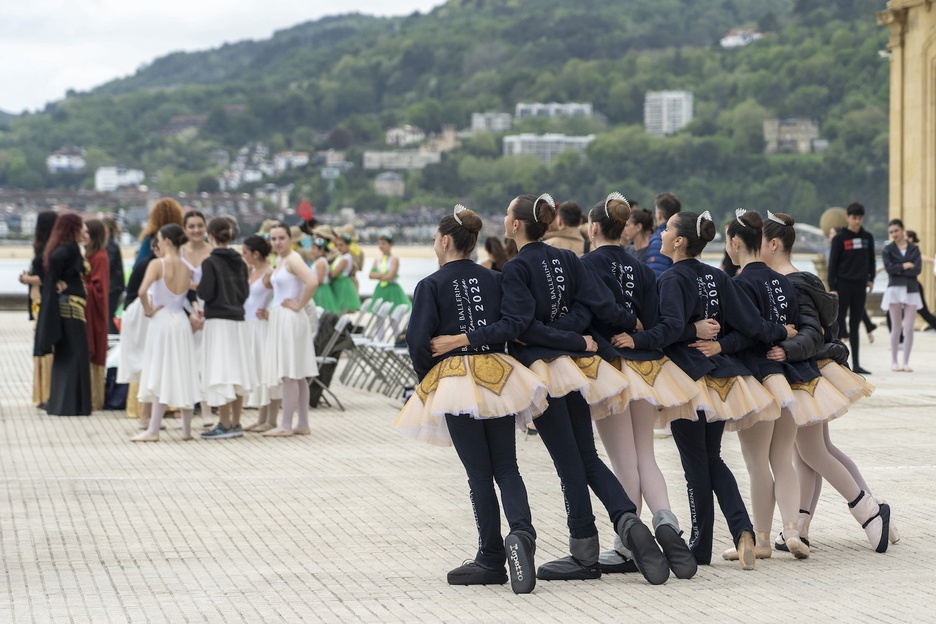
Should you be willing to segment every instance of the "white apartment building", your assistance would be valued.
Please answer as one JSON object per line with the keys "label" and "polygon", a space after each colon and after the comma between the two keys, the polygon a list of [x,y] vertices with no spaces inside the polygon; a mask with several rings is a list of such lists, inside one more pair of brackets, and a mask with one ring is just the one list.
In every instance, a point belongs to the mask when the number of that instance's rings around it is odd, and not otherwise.
{"label": "white apartment building", "polygon": [[281,152],[274,155],[273,160],[273,168],[276,175],[284,172],[287,170],[302,167],[309,163],[310,157],[308,152],[291,152]]}
{"label": "white apartment building", "polygon": [[645,99],[644,112],[645,128],[647,133],[659,137],[671,135],[693,120],[693,93],[686,91],[659,91],[657,92],[647,92]]}
{"label": "white apartment building", "polygon": [[365,151],[363,157],[363,168],[368,169],[386,169],[409,170],[424,169],[427,165],[441,162],[441,153],[416,150],[398,150],[394,151]]}
{"label": "white apartment building", "polygon": [[579,152],[584,152],[587,147],[594,139],[596,135],[576,136],[569,136],[562,134],[551,133],[540,135],[527,133],[525,134],[505,136],[503,142],[503,154],[506,156],[518,154],[535,154],[548,165],[559,154],[568,149],[572,149]]}
{"label": "white apartment building", "polygon": [[46,160],[47,169],[50,174],[65,173],[76,173],[82,171],[85,167],[86,163],[84,158],[85,150],[77,147],[72,147],[59,150],[49,155]]}
{"label": "white apartment building", "polygon": [[385,133],[385,140],[386,144],[398,147],[403,147],[415,143],[419,143],[425,139],[425,132],[419,128],[411,125],[403,125],[403,126],[392,128]]}
{"label": "white apartment building", "polygon": [[142,183],[146,177],[142,170],[132,169],[121,167],[99,167],[95,173],[95,190],[99,192],[110,192],[122,187],[129,186],[136,186]]}
{"label": "white apartment building", "polygon": [[473,113],[471,119],[471,128],[472,132],[479,132],[484,131],[494,133],[498,133],[508,131],[511,127],[512,121],[512,117],[509,113],[497,112],[488,112],[486,113]]}
{"label": "white apartment building", "polygon": [[527,117],[557,117],[561,116],[570,117],[574,117],[579,116],[588,117],[592,115],[592,103],[556,103],[558,102],[544,103],[535,102],[533,103],[517,103],[515,107],[515,117],[519,119]]}

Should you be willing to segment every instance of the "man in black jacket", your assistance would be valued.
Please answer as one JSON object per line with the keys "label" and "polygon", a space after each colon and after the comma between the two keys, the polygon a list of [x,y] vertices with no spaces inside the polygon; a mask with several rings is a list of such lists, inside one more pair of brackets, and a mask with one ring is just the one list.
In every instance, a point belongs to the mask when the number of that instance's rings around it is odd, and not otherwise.
{"label": "man in black jacket", "polygon": [[[864,375],[871,373],[859,366],[859,332],[865,308],[867,293],[871,290],[875,273],[875,256],[873,236],[862,228],[865,210],[860,203],[852,203],[846,208],[847,220],[847,227],[840,230],[832,240],[828,274],[830,291],[839,296],[839,306],[838,319],[840,336],[848,335],[851,349],[854,372]],[[846,315],[849,317],[847,327],[845,321]]]}

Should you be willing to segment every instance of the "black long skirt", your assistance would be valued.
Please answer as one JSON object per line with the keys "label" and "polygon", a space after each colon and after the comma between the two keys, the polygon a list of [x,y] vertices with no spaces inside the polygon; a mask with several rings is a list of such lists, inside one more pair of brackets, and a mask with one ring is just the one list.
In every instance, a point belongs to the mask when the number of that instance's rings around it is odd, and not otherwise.
{"label": "black long skirt", "polygon": [[50,394],[47,406],[47,414],[59,416],[86,416],[91,414],[92,410],[90,360],[87,328],[84,320],[73,318],[61,318],[62,337],[55,345]]}

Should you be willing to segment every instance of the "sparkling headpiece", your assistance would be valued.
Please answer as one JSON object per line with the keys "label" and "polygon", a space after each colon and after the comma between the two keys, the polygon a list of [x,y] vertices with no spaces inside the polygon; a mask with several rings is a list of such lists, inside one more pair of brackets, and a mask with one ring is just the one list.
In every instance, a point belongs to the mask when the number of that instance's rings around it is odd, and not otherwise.
{"label": "sparkling headpiece", "polygon": [[747,212],[746,210],[742,208],[738,208],[735,212],[736,216],[736,220],[743,226],[748,226],[744,222],[741,217]]}
{"label": "sparkling headpiece", "polygon": [[713,221],[712,217],[709,211],[705,210],[702,214],[701,213],[697,219],[696,227],[697,231],[697,236],[701,237],[701,224],[703,220]]}
{"label": "sparkling headpiece", "polygon": [[543,193],[534,201],[533,206],[533,211],[534,221],[538,222],[536,207],[541,200],[545,201],[554,211],[556,207],[555,202],[551,195],[547,193]]}
{"label": "sparkling headpiece", "polygon": [[469,209],[461,204],[456,204],[454,208],[453,215],[458,224],[462,226],[462,220],[458,215],[462,212]]}
{"label": "sparkling headpiece", "polygon": [[777,223],[784,226],[788,226],[790,224],[785,223],[782,219],[778,218],[775,214],[768,210],[767,213],[768,219]]}
{"label": "sparkling headpiece", "polygon": [[630,210],[630,204],[627,198],[620,193],[616,192],[611,192],[607,197],[604,206],[606,217],[610,218],[610,216],[608,208],[608,204],[613,200],[619,200],[624,202]]}

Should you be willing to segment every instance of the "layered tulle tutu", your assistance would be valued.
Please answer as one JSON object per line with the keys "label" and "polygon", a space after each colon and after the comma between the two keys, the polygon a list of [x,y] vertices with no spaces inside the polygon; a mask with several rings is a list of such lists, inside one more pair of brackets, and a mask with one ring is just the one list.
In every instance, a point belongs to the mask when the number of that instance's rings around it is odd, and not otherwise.
{"label": "layered tulle tutu", "polygon": [[700,393],[696,383],[666,356],[658,360],[642,361],[616,358],[609,363],[621,372],[628,384],[622,392],[606,400],[608,413],[613,414],[627,413],[631,402],[645,400],[656,408],[655,428],[662,428],[675,419],[684,418],[692,420],[698,419],[693,408],[691,410],[691,400]]}
{"label": "layered tulle tutu", "polygon": [[853,404],[861,398],[870,396],[875,388],[863,377],[830,359],[824,359],[817,362],[822,376],[830,382],[832,386],[847,398]]}
{"label": "layered tulle tutu", "polygon": [[361,306],[361,300],[354,282],[349,278],[343,275],[339,275],[330,282],[331,287],[338,305],[343,310],[347,312],[357,311]]}
{"label": "layered tulle tutu", "polygon": [[518,429],[522,430],[547,408],[548,389],[544,380],[503,352],[474,355],[461,355],[447,358],[434,366],[417,387],[393,423],[403,434],[414,439],[441,446],[450,445],[451,441],[445,419],[445,414],[464,414],[476,419],[488,419],[514,415]]}
{"label": "layered tulle tutu", "polygon": [[317,288],[313,296],[313,300],[316,305],[327,311],[341,315],[341,308],[335,296],[334,292],[330,283],[320,283]]}
{"label": "layered tulle tutu", "polygon": [[835,419],[847,412],[851,402],[826,379],[821,376],[809,382],[791,384],[795,401],[795,408],[792,412],[795,421],[798,426],[804,426]]}
{"label": "layered tulle tutu", "polygon": [[589,406],[592,419],[597,420],[605,417],[612,413],[610,399],[619,395],[627,388],[628,382],[623,374],[599,356],[581,357],[560,356],[556,358],[535,361],[529,368],[545,381],[551,397],[562,397],[574,391],[580,392]]}
{"label": "layered tulle tutu", "polygon": [[233,401],[239,396],[246,396],[259,385],[257,366],[251,348],[252,344],[247,322],[223,319],[209,319],[205,321],[203,341],[200,358],[202,396],[210,406],[223,406]]}
{"label": "layered tulle tutu", "polygon": [[246,407],[258,408],[270,404],[271,400],[278,400],[282,398],[282,386],[279,384],[271,388],[261,381],[264,377],[263,372],[263,356],[268,336],[269,321],[262,319],[246,320],[248,338],[250,342],[250,354],[254,362],[258,376],[258,384],[245,400]]}
{"label": "layered tulle tutu", "polygon": [[300,379],[318,376],[318,370],[309,315],[303,310],[298,312],[279,305],[270,312],[267,338],[261,369],[263,376],[260,381],[270,387],[278,386],[283,378]]}
{"label": "layered tulle tutu", "polygon": [[156,402],[179,408],[191,408],[201,399],[197,375],[194,364],[196,360],[191,328],[187,314],[183,311],[173,311],[166,309],[160,309],[150,319],[147,335],[145,354],[139,384],[138,398],[141,403]]}
{"label": "layered tulle tutu", "polygon": [[394,282],[385,283],[381,282],[374,290],[368,305],[368,312],[375,312],[378,305],[377,301],[391,301],[395,307],[401,304],[411,307],[412,304],[409,298],[405,293],[403,289],[398,283]]}
{"label": "layered tulle tutu", "polygon": [[138,297],[125,309],[121,318],[120,349],[120,356],[116,379],[117,383],[138,383],[145,358],[147,357],[146,349],[146,340],[150,319],[145,316],[141,301]]}
{"label": "layered tulle tutu", "polygon": [[695,409],[703,411],[708,422],[726,421],[726,429],[732,431],[745,429],[758,422],[776,420],[780,415],[780,408],[772,394],[752,376],[740,376],[725,378],[716,378],[705,375],[696,382],[701,392],[690,401]]}

